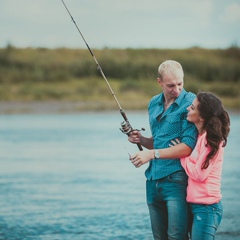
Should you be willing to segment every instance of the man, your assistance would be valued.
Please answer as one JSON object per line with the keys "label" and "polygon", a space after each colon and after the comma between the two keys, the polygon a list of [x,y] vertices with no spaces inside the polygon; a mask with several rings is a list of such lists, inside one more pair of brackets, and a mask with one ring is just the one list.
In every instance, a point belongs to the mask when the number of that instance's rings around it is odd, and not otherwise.
{"label": "man", "polygon": [[[174,240],[183,240],[188,239],[188,207],[186,199],[187,176],[181,165],[179,158],[190,155],[196,143],[197,131],[194,125],[186,120],[187,112],[187,108],[192,102],[196,94],[186,92],[183,87],[184,83],[184,74],[181,64],[172,60],[167,60],[160,65],[158,69],[158,75],[157,82],[162,88],[163,92],[155,96],[151,99],[148,107],[150,127],[152,133],[152,137],[145,137],[138,131],[133,131],[129,137],[129,141],[133,143],[139,143],[149,150],[140,151],[136,154],[131,156],[130,159],[135,166],[139,167],[149,161],[149,166],[145,173],[147,179],[146,186],[147,203],[148,205],[153,235],[155,240]],[[170,149],[171,141],[177,138],[182,142]]]}

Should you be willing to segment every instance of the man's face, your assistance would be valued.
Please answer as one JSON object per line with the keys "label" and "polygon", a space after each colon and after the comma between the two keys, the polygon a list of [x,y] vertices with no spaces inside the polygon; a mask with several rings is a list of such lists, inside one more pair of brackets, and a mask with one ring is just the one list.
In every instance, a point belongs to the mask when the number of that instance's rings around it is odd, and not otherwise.
{"label": "man's face", "polygon": [[180,94],[183,88],[183,83],[184,85],[183,78],[178,76],[174,74],[167,74],[166,76],[165,74],[163,81],[160,79],[159,78],[157,79],[163,90],[165,98],[170,99],[176,99]]}

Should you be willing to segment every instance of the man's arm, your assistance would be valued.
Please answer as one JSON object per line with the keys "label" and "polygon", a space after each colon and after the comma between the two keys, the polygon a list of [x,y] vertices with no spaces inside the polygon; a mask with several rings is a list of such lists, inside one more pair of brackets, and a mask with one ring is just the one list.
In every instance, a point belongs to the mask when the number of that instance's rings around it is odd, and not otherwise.
{"label": "man's arm", "polygon": [[128,136],[128,140],[132,143],[139,143],[144,147],[148,149],[153,149],[153,138],[151,137],[148,138],[141,135],[140,131],[133,131],[132,133],[131,131],[129,138]]}
{"label": "man's arm", "polygon": [[178,145],[172,146],[168,148],[162,149],[149,150],[141,151],[136,154],[131,156],[130,158],[131,162],[136,166],[134,167],[139,167],[153,159],[157,159],[155,157],[155,150],[157,150],[160,154],[160,158],[156,160],[163,161],[168,161],[166,160],[162,160],[162,158],[165,159],[169,159],[185,157],[191,154],[192,150],[191,147],[190,147],[184,143],[179,143]]}

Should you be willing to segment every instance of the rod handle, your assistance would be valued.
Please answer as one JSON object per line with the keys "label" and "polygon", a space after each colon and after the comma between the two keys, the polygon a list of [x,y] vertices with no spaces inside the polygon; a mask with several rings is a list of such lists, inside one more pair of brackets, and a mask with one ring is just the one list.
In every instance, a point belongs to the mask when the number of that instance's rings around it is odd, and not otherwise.
{"label": "rod handle", "polygon": [[143,149],[140,143],[137,143],[137,145],[140,151],[143,151]]}

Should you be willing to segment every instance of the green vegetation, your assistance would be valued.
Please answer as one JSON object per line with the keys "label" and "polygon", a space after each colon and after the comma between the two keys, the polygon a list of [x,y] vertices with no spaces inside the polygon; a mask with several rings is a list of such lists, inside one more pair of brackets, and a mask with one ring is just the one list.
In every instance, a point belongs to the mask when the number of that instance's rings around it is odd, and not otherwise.
{"label": "green vegetation", "polygon": [[[145,109],[151,96],[159,93],[159,88],[156,82],[157,73],[157,69],[160,63],[167,59],[174,59],[178,61],[182,64],[185,74],[185,88],[189,91],[197,93],[199,90],[210,91],[218,95],[222,100],[225,106],[230,109],[239,110],[240,106],[240,48],[236,47],[232,47],[227,49],[208,49],[192,48],[179,50],[161,49],[113,49],[93,50],[96,57],[113,90],[118,98],[122,106],[127,109]],[[105,109],[117,108],[114,100],[92,57],[87,49],[56,49],[36,48],[18,49],[12,46],[8,46],[0,50],[0,101],[49,101],[53,100],[62,101],[76,101],[91,102],[102,103],[102,108]]]}

